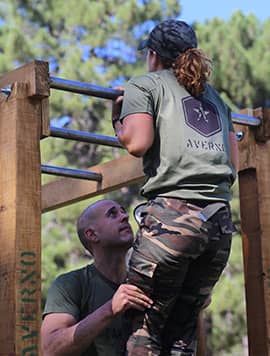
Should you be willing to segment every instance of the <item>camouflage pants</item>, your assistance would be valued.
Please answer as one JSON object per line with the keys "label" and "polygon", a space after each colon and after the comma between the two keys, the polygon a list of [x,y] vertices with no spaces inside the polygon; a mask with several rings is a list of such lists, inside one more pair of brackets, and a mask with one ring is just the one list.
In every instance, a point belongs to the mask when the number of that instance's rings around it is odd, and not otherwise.
{"label": "camouflage pants", "polygon": [[230,209],[228,204],[211,204],[204,208],[178,199],[157,197],[147,203],[129,264],[128,282],[136,285],[152,298],[154,302],[153,306],[144,313],[135,311],[131,313],[132,317],[133,331],[127,343],[128,356],[185,355],[193,355],[198,315],[225,267],[230,253],[232,228]]}

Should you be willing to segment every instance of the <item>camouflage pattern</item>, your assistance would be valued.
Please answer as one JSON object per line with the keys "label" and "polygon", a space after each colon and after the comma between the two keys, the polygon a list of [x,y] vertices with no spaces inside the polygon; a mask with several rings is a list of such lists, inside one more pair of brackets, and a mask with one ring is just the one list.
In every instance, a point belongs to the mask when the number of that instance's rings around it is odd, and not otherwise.
{"label": "camouflage pattern", "polygon": [[141,50],[145,48],[150,48],[158,53],[161,57],[172,60],[175,60],[178,55],[188,49],[197,47],[197,40],[196,35],[192,27],[183,21],[174,20],[170,19],[163,22],[157,25],[151,32],[148,39],[143,41],[139,44],[138,49]]}
{"label": "camouflage pattern", "polygon": [[129,264],[128,282],[136,285],[143,290],[154,300],[153,306],[144,313],[132,311],[133,332],[128,342],[127,347],[129,356],[154,356],[158,355],[189,356],[193,355],[198,315],[225,267],[230,253],[232,228],[230,208],[228,204],[211,204],[203,208],[178,199],[159,197],[149,201],[141,215],[143,217]]}

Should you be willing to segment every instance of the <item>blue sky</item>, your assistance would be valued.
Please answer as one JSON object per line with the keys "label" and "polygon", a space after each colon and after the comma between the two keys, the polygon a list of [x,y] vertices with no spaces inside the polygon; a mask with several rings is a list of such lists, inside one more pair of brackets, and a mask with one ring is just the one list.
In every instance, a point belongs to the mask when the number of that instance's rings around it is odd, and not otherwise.
{"label": "blue sky", "polygon": [[203,0],[180,0],[182,7],[181,19],[189,23],[196,21],[203,23],[207,19],[211,19],[216,16],[227,21],[236,10],[240,10],[246,15],[252,13],[262,22],[268,18],[270,18],[270,1],[268,0]]}

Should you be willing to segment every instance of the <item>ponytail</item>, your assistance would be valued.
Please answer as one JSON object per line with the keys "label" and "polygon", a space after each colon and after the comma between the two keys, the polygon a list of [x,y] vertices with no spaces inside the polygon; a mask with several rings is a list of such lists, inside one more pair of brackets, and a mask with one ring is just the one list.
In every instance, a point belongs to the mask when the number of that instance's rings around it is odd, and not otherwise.
{"label": "ponytail", "polygon": [[184,86],[193,96],[197,97],[201,95],[205,91],[206,83],[209,79],[212,69],[212,63],[210,59],[206,56],[202,50],[195,48],[191,48],[180,54],[173,63],[172,66],[175,75],[179,84]]}

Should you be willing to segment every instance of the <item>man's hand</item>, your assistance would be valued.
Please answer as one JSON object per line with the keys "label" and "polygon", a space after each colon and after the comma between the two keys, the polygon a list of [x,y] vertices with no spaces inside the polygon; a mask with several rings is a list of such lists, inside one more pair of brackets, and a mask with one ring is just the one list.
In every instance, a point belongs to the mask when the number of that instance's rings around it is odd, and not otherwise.
{"label": "man's hand", "polygon": [[146,308],[150,308],[153,303],[153,301],[148,297],[137,287],[133,285],[129,284],[122,284],[118,289],[114,295],[112,299],[112,309],[113,315],[116,315],[127,310],[127,309],[134,308],[143,312]]}

